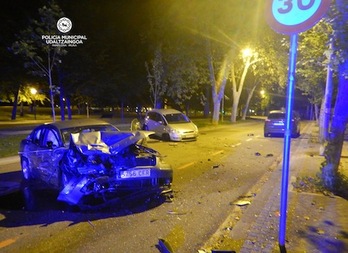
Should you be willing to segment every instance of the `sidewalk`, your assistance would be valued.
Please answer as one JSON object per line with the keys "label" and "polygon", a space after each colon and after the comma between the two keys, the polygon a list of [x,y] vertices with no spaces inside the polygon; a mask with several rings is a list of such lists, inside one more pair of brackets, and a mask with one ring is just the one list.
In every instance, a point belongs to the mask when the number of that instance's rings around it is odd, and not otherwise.
{"label": "sidewalk", "polygon": [[[287,215],[286,240],[285,245],[287,252],[329,253],[348,252],[348,209],[348,200],[335,196],[326,196],[321,193],[296,192],[293,188],[291,182],[295,182],[297,177],[314,177],[319,171],[320,165],[324,158],[318,155],[319,144],[311,142],[308,134],[302,134],[299,147],[291,150]],[[278,242],[280,207],[280,195],[282,172],[282,162],[280,162],[274,170],[261,179],[264,184],[257,192],[250,191],[250,205],[236,206],[231,215],[219,229],[218,238],[214,238],[208,242],[205,248],[209,248],[234,251],[240,253],[247,253],[258,252],[267,253],[280,252]],[[348,144],[345,144],[341,160],[343,170],[348,171],[348,161],[344,161],[348,156]],[[306,132],[310,133],[315,126],[312,122]]]}

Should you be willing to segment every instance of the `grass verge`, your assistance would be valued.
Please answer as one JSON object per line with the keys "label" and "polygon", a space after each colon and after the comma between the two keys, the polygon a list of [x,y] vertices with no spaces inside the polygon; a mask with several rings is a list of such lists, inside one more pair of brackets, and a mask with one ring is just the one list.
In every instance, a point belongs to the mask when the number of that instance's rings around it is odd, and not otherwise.
{"label": "grass verge", "polygon": [[0,149],[0,158],[18,155],[19,145],[21,140],[25,138],[28,135],[11,135],[9,136],[1,136]]}

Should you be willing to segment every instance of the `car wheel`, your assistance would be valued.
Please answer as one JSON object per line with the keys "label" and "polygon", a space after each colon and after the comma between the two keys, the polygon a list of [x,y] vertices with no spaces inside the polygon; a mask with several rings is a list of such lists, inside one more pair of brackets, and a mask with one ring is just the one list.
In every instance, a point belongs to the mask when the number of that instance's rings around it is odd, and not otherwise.
{"label": "car wheel", "polygon": [[169,133],[163,133],[162,136],[162,140],[165,141],[170,141],[170,137]]}
{"label": "car wheel", "polygon": [[264,137],[268,137],[270,135],[268,133],[264,133]]}
{"label": "car wheel", "polygon": [[24,157],[21,157],[21,164],[22,172],[24,180],[28,181],[30,180],[32,176],[31,175],[31,171],[28,159]]}
{"label": "car wheel", "polygon": [[29,184],[25,183],[23,184],[21,189],[23,196],[25,207],[24,207],[26,211],[34,211],[36,207],[37,203],[37,197],[34,191]]}
{"label": "car wheel", "polygon": [[144,124],[142,128],[143,130],[148,131],[149,130],[147,125]]}

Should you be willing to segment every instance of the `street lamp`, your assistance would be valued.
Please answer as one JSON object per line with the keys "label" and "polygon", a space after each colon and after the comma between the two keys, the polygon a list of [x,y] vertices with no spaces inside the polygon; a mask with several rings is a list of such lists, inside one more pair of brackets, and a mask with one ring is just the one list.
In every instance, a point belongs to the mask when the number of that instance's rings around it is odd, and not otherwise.
{"label": "street lamp", "polygon": [[37,94],[37,90],[34,88],[30,88],[30,91],[31,93],[34,97],[34,104],[33,102],[34,108],[34,118],[36,121],[36,102],[35,95]]}
{"label": "street lamp", "polygon": [[242,50],[242,54],[244,59],[252,56],[253,54],[252,50],[250,48],[246,48]]}
{"label": "street lamp", "polygon": [[262,89],[260,92],[261,97],[264,98],[265,94],[265,90]]}

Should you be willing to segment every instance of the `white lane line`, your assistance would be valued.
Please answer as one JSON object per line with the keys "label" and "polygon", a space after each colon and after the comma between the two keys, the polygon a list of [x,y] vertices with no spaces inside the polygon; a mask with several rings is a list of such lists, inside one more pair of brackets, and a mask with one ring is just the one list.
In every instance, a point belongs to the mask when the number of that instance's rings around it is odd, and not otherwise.
{"label": "white lane line", "polygon": [[248,142],[254,139],[252,138],[250,138],[246,140]]}
{"label": "white lane line", "polygon": [[[185,164],[177,168],[179,170],[181,170],[189,167],[195,164],[197,162],[192,162]],[[217,151],[213,153],[212,152],[212,156],[219,155],[217,154],[221,154],[225,151],[224,150],[221,150]],[[237,143],[233,145],[231,146],[234,147],[241,145],[243,143]]]}
{"label": "white lane line", "polygon": [[179,170],[184,169],[191,166],[195,164],[195,162],[190,162],[190,163],[183,165],[177,168]]}
{"label": "white lane line", "polygon": [[224,152],[223,150],[220,150],[214,153],[212,153],[212,157],[213,156],[220,154]]}

